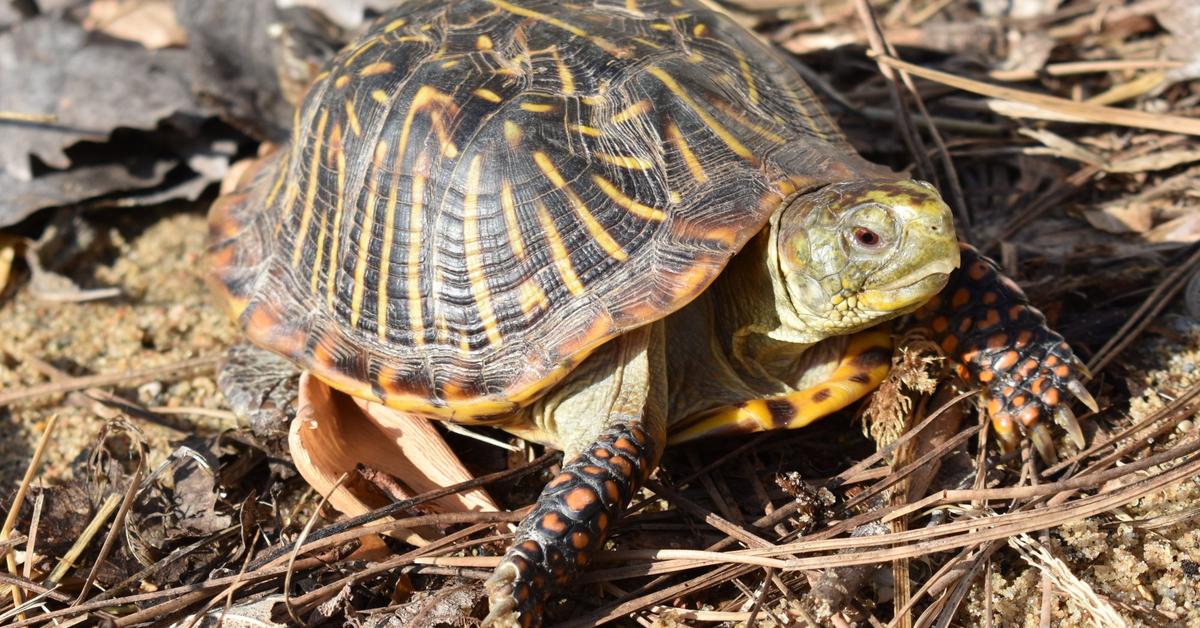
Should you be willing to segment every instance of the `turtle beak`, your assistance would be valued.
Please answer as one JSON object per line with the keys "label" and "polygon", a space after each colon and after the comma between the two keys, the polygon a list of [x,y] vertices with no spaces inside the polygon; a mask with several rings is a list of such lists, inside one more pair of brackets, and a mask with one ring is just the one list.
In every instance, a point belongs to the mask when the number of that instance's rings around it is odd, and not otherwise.
{"label": "turtle beak", "polygon": [[907,193],[889,205],[898,224],[902,226],[902,239],[882,270],[886,275],[869,282],[870,288],[861,292],[858,298],[860,307],[882,313],[906,313],[926,302],[944,288],[951,273],[960,265],[960,253],[949,208],[933,189],[922,183],[906,182]]}

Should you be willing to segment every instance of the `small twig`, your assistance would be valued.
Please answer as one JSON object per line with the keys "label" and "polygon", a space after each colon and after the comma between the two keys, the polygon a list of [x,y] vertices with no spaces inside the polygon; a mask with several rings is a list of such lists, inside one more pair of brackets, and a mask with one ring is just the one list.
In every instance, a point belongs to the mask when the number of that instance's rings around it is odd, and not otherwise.
{"label": "small twig", "polygon": [[162,377],[163,375],[196,369],[214,368],[219,362],[222,356],[214,355],[188,359],[160,366],[127,370],[122,372],[92,375],[27,387],[0,394],[0,407],[4,407],[13,403],[29,399],[81,390],[94,387],[110,386],[123,383],[130,385],[148,380]]}
{"label": "small twig", "polygon": [[102,565],[106,561],[115,541],[119,535],[126,516],[131,507],[138,492],[145,473],[145,461],[147,454],[143,443],[138,458],[138,465],[130,481],[116,516],[100,550],[86,578],[76,599],[74,604],[80,604],[86,599],[88,591]]}
{"label": "small twig", "polygon": [[[17,521],[21,507],[24,502],[47,448],[58,419],[57,415],[53,415],[48,421],[36,446],[25,473],[10,508],[0,529],[0,544],[8,541]],[[4,550],[6,566],[9,573],[15,577],[18,576],[15,554],[11,546]],[[23,602],[22,590],[17,586],[12,586],[11,593],[15,607],[20,607]],[[27,565],[33,558],[28,554],[25,559]],[[18,618],[24,619],[23,615]]]}
{"label": "small twig", "polygon": [[1024,104],[1037,109],[1080,122],[1104,124],[1193,135],[1200,135],[1200,120],[1175,115],[1147,112],[1081,103],[1057,97],[989,84],[905,62],[890,56],[879,55],[871,51],[870,55],[880,62],[898,70],[903,70],[917,76],[981,95]]}

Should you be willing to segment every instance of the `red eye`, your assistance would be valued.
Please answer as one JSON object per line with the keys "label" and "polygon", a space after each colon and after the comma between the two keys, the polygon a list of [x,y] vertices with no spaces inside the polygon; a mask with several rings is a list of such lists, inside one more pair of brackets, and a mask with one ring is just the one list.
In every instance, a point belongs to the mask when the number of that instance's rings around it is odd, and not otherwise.
{"label": "red eye", "polygon": [[883,244],[883,239],[876,232],[864,227],[854,227],[853,236],[856,243],[866,248],[877,248]]}

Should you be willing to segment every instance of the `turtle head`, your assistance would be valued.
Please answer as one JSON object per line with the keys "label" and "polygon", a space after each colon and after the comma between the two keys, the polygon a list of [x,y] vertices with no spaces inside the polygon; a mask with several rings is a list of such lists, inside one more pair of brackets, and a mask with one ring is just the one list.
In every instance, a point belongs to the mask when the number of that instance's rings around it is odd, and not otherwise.
{"label": "turtle head", "polygon": [[854,332],[916,309],[943,289],[951,273],[959,264],[959,250],[950,210],[932,185],[914,180],[855,180],[831,184],[795,197],[774,217],[771,231],[776,308],[785,324],[804,335],[819,338]]}

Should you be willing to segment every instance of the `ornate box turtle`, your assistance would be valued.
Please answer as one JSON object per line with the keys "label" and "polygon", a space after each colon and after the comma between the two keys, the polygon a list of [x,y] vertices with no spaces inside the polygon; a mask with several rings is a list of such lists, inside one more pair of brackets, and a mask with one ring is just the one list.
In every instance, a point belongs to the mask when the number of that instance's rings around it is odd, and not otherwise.
{"label": "ornate box turtle", "polygon": [[656,464],[664,445],[706,435],[799,427],[867,395],[886,376],[892,352],[888,320],[914,311],[965,377],[983,388],[994,427],[1009,445],[1027,427],[1045,441],[1043,417],[1056,417],[1080,439],[1066,392],[1095,405],[1079,382],[1084,372],[1065,342],[990,261],[957,241],[949,210],[932,186],[900,177],[858,157],[788,61],[733,21],[696,0],[600,0],[575,4],[533,0],[415,1],[381,18],[316,78],[295,117],[291,144],[260,160],[210,212],[213,283],[250,340],[301,365],[342,392],[431,418],[495,425],[566,452],[565,468],[547,486],[488,585],[493,621],[537,624],[546,600],[570,581],[602,545],[606,532]]}

